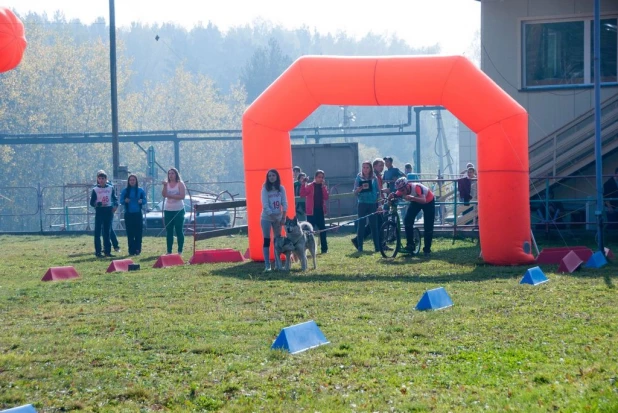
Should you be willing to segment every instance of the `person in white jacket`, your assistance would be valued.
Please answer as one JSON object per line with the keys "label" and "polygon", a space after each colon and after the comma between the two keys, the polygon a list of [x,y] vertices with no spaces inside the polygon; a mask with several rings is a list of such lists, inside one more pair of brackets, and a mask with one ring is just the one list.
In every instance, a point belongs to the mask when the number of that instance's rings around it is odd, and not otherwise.
{"label": "person in white jacket", "polygon": [[267,173],[265,182],[262,188],[261,193],[262,212],[261,217],[261,226],[264,239],[263,246],[263,250],[265,266],[265,271],[271,271],[271,266],[269,257],[269,253],[271,238],[271,228],[275,237],[281,235],[281,228],[284,223],[288,206],[286,196],[285,188],[281,185],[280,176],[277,170],[271,168]]}

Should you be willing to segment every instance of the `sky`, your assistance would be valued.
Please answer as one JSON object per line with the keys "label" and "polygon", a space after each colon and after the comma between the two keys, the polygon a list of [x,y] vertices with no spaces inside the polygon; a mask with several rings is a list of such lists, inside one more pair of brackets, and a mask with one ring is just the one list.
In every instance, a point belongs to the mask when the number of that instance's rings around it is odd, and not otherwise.
{"label": "sky", "polygon": [[[480,2],[473,0],[370,0],[363,1],[339,0],[313,0],[304,2],[292,0],[176,0],[172,1],[152,0],[115,0],[116,18],[116,27],[129,26],[131,22],[150,23],[175,23],[189,29],[200,22],[205,25],[210,21],[224,31],[231,27],[248,24],[258,20],[265,20],[290,29],[306,26],[323,34],[344,31],[351,36],[360,37],[369,32],[382,35],[397,35],[413,47],[429,46],[440,42],[442,54],[464,54],[472,42],[476,31],[480,29]],[[78,19],[84,23],[90,23],[98,17],[104,17],[108,22],[109,0],[0,0],[0,4],[22,14],[32,11],[39,13],[46,12],[51,18],[57,10],[62,12],[67,20]]]}

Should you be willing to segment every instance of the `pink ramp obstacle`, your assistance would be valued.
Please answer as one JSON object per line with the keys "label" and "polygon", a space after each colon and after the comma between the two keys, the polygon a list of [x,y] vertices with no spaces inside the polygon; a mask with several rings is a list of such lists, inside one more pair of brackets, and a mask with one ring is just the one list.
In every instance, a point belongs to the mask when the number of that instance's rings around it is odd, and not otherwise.
{"label": "pink ramp obstacle", "polygon": [[235,262],[243,262],[244,260],[243,256],[241,252],[233,249],[210,249],[208,250],[196,250],[190,260],[190,264],[214,263]]}
{"label": "pink ramp obstacle", "polygon": [[42,281],[56,281],[70,279],[74,278],[78,278],[81,276],[77,272],[73,266],[66,266],[62,267],[50,267],[45,274],[41,280]]}
{"label": "pink ramp obstacle", "polygon": [[572,247],[546,248],[542,249],[539,255],[536,259],[536,264],[560,264],[561,260],[570,252],[568,251],[573,251],[581,260],[585,262],[592,256],[593,252],[588,247],[582,246],[576,246]]}
{"label": "pink ramp obstacle", "polygon": [[182,258],[179,254],[169,254],[167,255],[161,255],[157,260],[153,266],[153,268],[163,268],[175,266],[184,265],[184,262]]}
{"label": "pink ramp obstacle", "polygon": [[117,272],[127,272],[130,264],[133,264],[133,261],[130,259],[122,259],[120,260],[114,260],[112,261],[107,269],[106,273]]}
{"label": "pink ramp obstacle", "polygon": [[567,255],[565,255],[561,262],[557,272],[564,273],[572,273],[578,269],[585,262],[573,251],[569,251]]}

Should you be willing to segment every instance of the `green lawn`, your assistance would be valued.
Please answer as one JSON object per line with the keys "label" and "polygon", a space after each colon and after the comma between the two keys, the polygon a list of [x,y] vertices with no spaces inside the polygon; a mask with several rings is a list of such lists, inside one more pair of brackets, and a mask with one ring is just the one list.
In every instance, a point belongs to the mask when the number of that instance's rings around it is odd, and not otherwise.
{"label": "green lawn", "polygon": [[[618,412],[618,301],[614,263],[600,269],[584,269],[573,275],[556,274],[556,266],[542,267],[550,281],[537,287],[518,283],[528,267],[494,267],[478,261],[478,245],[470,240],[437,239],[432,259],[403,258],[387,261],[372,253],[356,258],[348,235],[330,237],[330,254],[318,257],[318,271],[299,272],[297,263],[291,273],[262,273],[263,263],[197,265],[153,270],[152,265],[165,248],[165,238],[145,238],[144,253],[135,260],[143,266],[140,272],[106,274],[109,262],[94,258],[92,237],[0,236],[0,409],[32,402],[39,411],[208,411],[347,411],[370,412],[432,411],[441,412],[507,411]],[[314,319],[331,344],[293,355],[268,348],[283,327]],[[455,305],[441,311],[420,312],[413,309],[425,290],[445,286]],[[46,283],[39,281],[49,266],[73,265],[81,275],[81,279]],[[226,247],[246,249],[247,237],[226,237],[199,243],[201,248]],[[191,247],[186,247],[185,260],[190,259]]]}

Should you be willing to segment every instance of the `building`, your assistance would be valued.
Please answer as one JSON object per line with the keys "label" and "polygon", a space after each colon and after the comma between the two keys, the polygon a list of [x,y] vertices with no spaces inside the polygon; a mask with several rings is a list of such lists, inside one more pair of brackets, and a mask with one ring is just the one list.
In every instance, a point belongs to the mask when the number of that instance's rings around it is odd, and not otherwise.
{"label": "building", "polygon": [[[593,6],[593,0],[481,0],[481,69],[529,112],[530,177],[549,176],[594,175],[594,133]],[[603,173],[610,176],[618,165],[618,0],[601,0],[601,82],[603,158]],[[556,196],[567,197],[563,188],[568,186],[577,197],[595,195],[594,179],[554,179],[549,183],[556,186]],[[475,137],[463,124],[460,128],[460,163],[475,162]],[[532,181],[531,193],[544,189],[544,181]]]}

